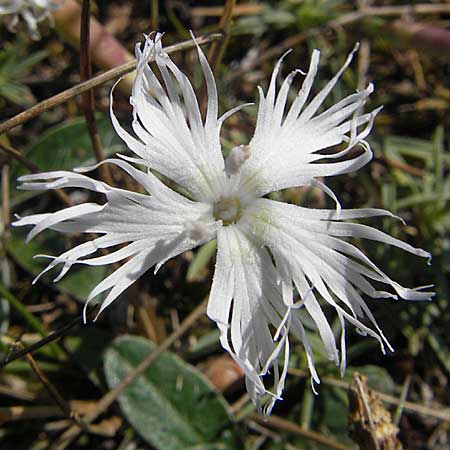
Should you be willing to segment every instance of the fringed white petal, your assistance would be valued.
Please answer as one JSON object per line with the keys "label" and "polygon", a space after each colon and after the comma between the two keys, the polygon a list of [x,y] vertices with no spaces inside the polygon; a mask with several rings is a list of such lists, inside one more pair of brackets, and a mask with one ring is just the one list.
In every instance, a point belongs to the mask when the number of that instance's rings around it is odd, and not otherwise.
{"label": "fringed white petal", "polygon": [[[100,283],[89,295],[88,301],[106,290],[110,290],[101,307],[101,311],[138,278],[152,266],[158,267],[170,258],[214,238],[217,230],[222,223],[213,219],[211,205],[192,201],[171,190],[152,174],[138,170],[123,160],[112,159],[105,161],[120,167],[147,189],[150,196],[111,187],[102,182],[90,178],[79,173],[61,171],[22,176],[22,189],[84,188],[103,194],[107,200],[104,204],[86,203],[63,209],[54,213],[38,214],[18,219],[13,225],[18,226],[34,225],[28,236],[28,240],[47,228],[63,232],[95,233],[104,235],[73,248],[56,257],[49,257],[53,260],[38,277],[61,264],[62,268],[55,281],[59,280],[66,274],[73,264],[107,265],[122,261],[127,258],[132,258]],[[123,244],[129,244],[106,255],[94,256],[101,250]],[[78,170],[78,172],[94,169],[98,165]],[[192,230],[193,226],[202,231],[195,234]]]}
{"label": "fringed white petal", "polygon": [[[148,35],[143,46],[136,45],[137,74],[130,100],[133,107],[133,130],[137,137],[132,136],[120,124],[114,114],[111,101],[111,116],[115,129],[131,150],[147,162],[150,167],[163,174],[186,189],[199,201],[218,200],[224,189],[226,179],[219,135],[222,121],[218,119],[218,104],[216,87],[213,75],[205,56],[197,44],[198,56],[206,84],[208,99],[206,117],[203,121],[193,87],[188,78],[173,62],[162,47],[160,33],[153,38]],[[155,61],[162,79],[162,85],[148,62],[150,58]]]}
{"label": "fringed white petal", "polygon": [[[259,87],[260,98],[255,132],[250,144],[233,148],[225,163],[222,155],[219,134],[223,121],[243,106],[238,106],[218,118],[218,98],[213,74],[201,49],[195,42],[207,93],[207,108],[203,119],[192,85],[188,78],[172,61],[162,47],[161,34],[155,34],[136,46],[137,74],[130,100],[133,110],[131,133],[122,127],[113,112],[111,92],[111,117],[114,128],[133,153],[72,172],[60,171],[22,176],[20,189],[37,190],[68,188],[88,189],[105,197],[105,204],[85,203],[54,212],[19,217],[14,226],[32,226],[28,240],[46,229],[74,233],[93,233],[101,235],[57,256],[39,255],[52,260],[39,276],[59,266],[58,282],[76,263],[95,266],[126,262],[95,287],[88,297],[86,305],[98,295],[105,294],[99,314],[151,267],[156,271],[168,259],[216,237],[218,241],[217,257],[207,314],[219,327],[221,344],[244,370],[248,393],[260,411],[268,415],[282,394],[287,373],[290,349],[289,333],[294,334],[304,346],[314,392],[319,380],[305,326],[317,328],[327,357],[346,370],[346,328],[349,323],[362,334],[376,338],[382,347],[391,348],[362,296],[414,300],[429,300],[433,294],[424,288],[407,289],[392,280],[359,249],[344,239],[358,237],[394,246],[417,256],[431,258],[428,253],[368,226],[345,221],[375,217],[397,217],[388,211],[370,208],[343,210],[336,195],[319,177],[348,173],[365,165],[373,156],[366,140],[379,109],[363,114],[364,105],[374,89],[371,83],[362,91],[351,94],[322,112],[318,111],[353,58],[357,45],[338,72],[314,98],[310,97],[319,64],[319,52],[315,50],[300,91],[288,108],[288,99],[294,78],[300,71],[293,71],[284,80],[277,93],[277,79],[284,56],[275,65],[266,95]],[[259,198],[270,192],[299,185],[318,187],[335,201],[335,210],[309,209]],[[146,195],[112,187],[83,174],[105,163],[113,164],[123,170],[147,191]],[[156,170],[189,192],[194,202],[172,190],[150,171]],[[323,309],[326,304],[335,311],[341,326],[340,340],[336,336]],[[341,144],[346,147],[332,153],[322,151]],[[373,282],[386,286],[386,291],[376,289]],[[269,373],[273,390],[267,387]],[[226,212],[227,204],[235,208]],[[140,170],[129,163],[144,167]]]}
{"label": "fringed white petal", "polygon": [[60,7],[62,5],[50,0],[2,0],[0,7],[0,15],[14,15],[10,24],[10,30],[13,31],[18,22],[20,15],[26,23],[32,39],[37,40],[41,38],[38,30],[38,23],[48,18],[52,22],[51,10],[52,11]]}
{"label": "fringed white petal", "polygon": [[[239,189],[257,196],[262,196],[270,192],[293,186],[310,185],[314,178],[342,174],[357,170],[372,159],[372,153],[368,144],[365,140],[371,129],[378,109],[368,114],[363,114],[362,109],[373,89],[372,83],[364,90],[348,96],[317,116],[316,113],[350,63],[357,48],[355,47],[340,70],[333,78],[311,101],[304,109],[317,71],[319,59],[319,51],[313,51],[310,67],[298,96],[293,102],[288,112],[284,114],[289,90],[294,76],[298,71],[292,72],[286,78],[276,96],[276,78],[280,69],[281,59],[275,66],[267,94],[260,89],[260,100],[255,133],[250,144],[250,154],[241,171],[241,180]],[[323,163],[318,161],[343,157],[356,146],[360,146],[362,153],[344,161]],[[347,142],[345,150],[328,156],[317,152]]]}
{"label": "fringed white petal", "polygon": [[[317,295],[336,310],[342,329],[340,346],[341,356],[341,370],[343,371],[346,363],[345,342],[345,322],[351,323],[361,332],[378,340],[384,352],[384,346],[392,349],[362,297],[359,291],[375,298],[399,297],[409,300],[430,300],[434,294],[430,292],[404,288],[384,274],[369,258],[353,245],[341,239],[343,237],[359,237],[380,242],[397,247],[412,254],[426,258],[431,257],[428,253],[366,225],[337,221],[341,220],[382,216],[393,216],[388,211],[374,209],[342,210],[339,215],[335,210],[314,210],[281,203],[266,199],[259,199],[245,211],[238,226],[249,236],[253,236],[256,242],[268,248],[272,253],[281,284],[285,286],[288,293],[282,296],[284,302],[293,308],[292,291],[293,283],[302,301],[295,308],[304,308],[315,323],[328,357],[338,363],[339,359],[338,347],[332,329],[322,310],[322,306]],[[372,281],[376,281],[391,287],[395,293],[379,291],[372,286]],[[361,321],[365,316],[371,324],[373,329],[366,325]],[[302,330],[297,328],[297,334]]]}
{"label": "fringed white petal", "polygon": [[[289,342],[290,312],[283,302],[281,290],[277,283],[277,273],[266,250],[258,248],[239,230],[238,226],[233,225],[219,229],[217,260],[207,313],[210,318],[216,322],[221,333],[221,344],[245,371],[247,385],[251,398],[266,414],[270,413],[275,401],[281,397],[287,371],[289,355]],[[271,392],[265,387],[263,377],[271,368],[273,371],[275,392]],[[283,365],[280,373],[278,368],[279,364]],[[267,393],[268,400],[262,400]]]}

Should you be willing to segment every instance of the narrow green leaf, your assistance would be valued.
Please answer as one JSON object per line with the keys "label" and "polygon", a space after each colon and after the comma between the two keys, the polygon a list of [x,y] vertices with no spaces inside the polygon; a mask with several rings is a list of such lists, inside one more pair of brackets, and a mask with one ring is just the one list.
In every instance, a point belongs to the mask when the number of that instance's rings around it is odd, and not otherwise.
{"label": "narrow green leaf", "polygon": [[435,131],[432,138],[433,146],[433,153],[435,181],[435,191],[441,191],[443,187],[442,184],[444,177],[444,166],[443,161],[445,152],[444,145],[444,126],[438,126]]}
{"label": "narrow green leaf", "polygon": [[215,253],[217,245],[217,241],[214,239],[202,245],[195,255],[190,264],[187,273],[187,280],[190,282],[195,280],[203,268],[204,269],[206,267]]}
{"label": "narrow green leaf", "polygon": [[[29,325],[33,329],[43,337],[47,337],[48,334],[43,326],[39,320],[24,306],[22,302],[0,283],[0,296],[7,300],[11,307],[15,309],[24,319]],[[52,349],[52,351],[55,357],[64,356],[61,349],[54,343],[50,343],[49,345]]]}
{"label": "narrow green leaf", "polygon": [[[84,118],[78,118],[66,121],[62,124],[53,127],[46,131],[25,153],[26,157],[40,168],[43,172],[57,170],[71,170],[75,167],[93,164],[95,160],[90,139]],[[98,115],[96,122],[106,157],[122,149],[122,143],[113,129],[109,118]],[[14,163],[11,175],[11,183],[12,207],[21,201],[43,193],[41,191],[17,191],[16,186],[16,180],[18,176],[28,173],[28,170],[18,163]]]}

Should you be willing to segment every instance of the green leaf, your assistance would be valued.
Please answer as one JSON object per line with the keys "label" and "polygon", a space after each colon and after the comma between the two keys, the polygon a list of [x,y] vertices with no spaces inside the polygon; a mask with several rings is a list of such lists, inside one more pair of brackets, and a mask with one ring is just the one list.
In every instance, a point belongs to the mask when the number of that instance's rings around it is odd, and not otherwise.
{"label": "green leaf", "polygon": [[[84,118],[77,118],[53,127],[48,130],[26,151],[25,156],[40,168],[43,172],[57,170],[71,170],[75,167],[95,163],[91,142]],[[99,115],[96,121],[98,130],[106,157],[122,149],[122,142],[114,131],[109,118]],[[11,178],[13,185],[10,191],[14,197],[13,205],[20,201],[40,194],[40,191],[19,191],[15,188],[17,176],[28,173],[27,169],[15,163],[12,171]]]}
{"label": "green leaf", "polygon": [[366,365],[359,367],[348,367],[344,379],[350,383],[353,372],[358,372],[363,374],[367,376],[368,380],[368,386],[372,389],[388,394],[395,394],[395,384],[388,372],[383,368],[373,365]]}
{"label": "green leaf", "polygon": [[[26,153],[27,158],[37,165],[43,170],[47,171],[56,170],[70,170],[80,164],[92,164],[95,160],[91,142],[84,118],[77,118],[53,127],[43,134],[42,137],[33,144]],[[109,118],[100,116],[96,121],[97,126],[106,157],[121,148],[122,142],[117,135],[112,126]]]}
{"label": "green leaf", "polygon": [[[130,423],[145,440],[159,450],[183,450],[191,448],[200,449],[236,448],[228,441],[233,438],[233,432],[228,429],[228,439],[224,440],[224,430],[231,427],[231,420],[227,413],[225,400],[214,389],[199,371],[172,353],[166,352],[153,362],[142,375],[138,376],[122,393],[118,399],[123,412]],[[156,348],[154,344],[144,338],[132,336],[124,336],[115,340],[106,353],[104,366],[107,383],[111,389],[116,385],[149,354]]]}
{"label": "green leaf", "polygon": [[214,239],[202,245],[195,255],[190,264],[187,273],[187,281],[191,282],[192,281],[196,280],[200,273],[208,264],[211,259],[214,255],[217,247],[217,241]]}
{"label": "green leaf", "polygon": [[10,307],[8,302],[4,297],[0,298],[0,333],[1,335],[5,334],[9,326]]}
{"label": "green leaf", "polygon": [[[0,335],[5,334],[9,326],[10,310],[10,306],[8,301],[0,296]],[[12,285],[11,274],[11,269],[9,260],[5,257],[0,257],[0,278],[2,283],[4,287],[8,289]]]}
{"label": "green leaf", "polygon": [[[0,297],[6,300],[23,318],[28,324],[30,328],[34,329],[36,331],[44,338],[48,336],[48,335],[44,327],[38,319],[30,312],[28,310],[22,302],[0,283]],[[52,352],[55,357],[64,357],[64,355],[59,347],[53,342],[48,344]]]}
{"label": "green leaf", "polygon": [[102,386],[103,382],[103,362],[99,357],[110,344],[113,339],[113,335],[105,330],[99,327],[94,322],[89,322],[78,329],[76,336],[67,336],[64,340],[64,344],[71,354],[71,358],[80,365],[93,383],[98,386]]}
{"label": "green leaf", "polygon": [[202,336],[190,347],[188,351],[184,356],[188,359],[194,359],[206,356],[220,349],[221,348],[220,339],[220,332],[216,327],[215,329],[206,334]]}
{"label": "green leaf", "polygon": [[433,144],[434,173],[435,177],[435,182],[436,190],[439,191],[442,189],[442,184],[444,177],[444,166],[443,161],[445,153],[444,142],[444,126],[438,126],[435,131],[432,138]]}
{"label": "green leaf", "polygon": [[24,107],[28,107],[34,104],[36,100],[30,89],[25,85],[21,84],[11,81],[7,82],[0,83],[0,96],[8,100],[13,103]]}

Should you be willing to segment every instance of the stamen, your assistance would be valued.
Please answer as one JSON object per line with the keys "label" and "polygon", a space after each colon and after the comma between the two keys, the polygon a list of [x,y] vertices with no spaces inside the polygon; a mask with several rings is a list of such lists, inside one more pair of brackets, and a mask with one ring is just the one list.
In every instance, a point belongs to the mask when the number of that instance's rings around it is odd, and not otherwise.
{"label": "stamen", "polygon": [[213,212],[215,220],[221,220],[225,226],[236,223],[240,218],[241,210],[241,206],[240,202],[238,198],[225,198],[215,203]]}

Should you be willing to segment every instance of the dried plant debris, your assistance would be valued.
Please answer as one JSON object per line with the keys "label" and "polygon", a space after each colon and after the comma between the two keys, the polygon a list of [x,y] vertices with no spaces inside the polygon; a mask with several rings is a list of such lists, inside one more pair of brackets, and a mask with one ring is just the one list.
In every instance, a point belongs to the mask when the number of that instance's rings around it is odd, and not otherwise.
{"label": "dried plant debris", "polygon": [[352,382],[348,392],[349,404],[349,429],[352,439],[359,444],[362,449],[367,450],[402,450],[403,447],[397,436],[399,430],[392,422],[391,414],[384,407],[378,394],[368,388],[367,377],[356,372],[354,372]]}

